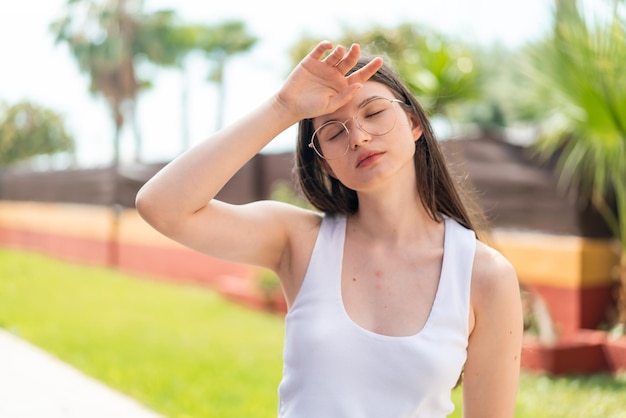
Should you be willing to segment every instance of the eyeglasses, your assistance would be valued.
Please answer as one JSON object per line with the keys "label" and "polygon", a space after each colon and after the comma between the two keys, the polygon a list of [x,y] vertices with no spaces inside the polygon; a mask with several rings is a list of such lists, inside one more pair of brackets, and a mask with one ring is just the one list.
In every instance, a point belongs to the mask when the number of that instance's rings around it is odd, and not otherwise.
{"label": "eyeglasses", "polygon": [[350,146],[349,136],[350,132],[346,124],[353,119],[358,127],[358,128],[371,135],[376,136],[384,135],[393,130],[397,122],[397,111],[394,105],[395,102],[404,103],[400,100],[380,97],[375,97],[359,106],[356,115],[349,119],[343,122],[337,121],[328,121],[314,131],[309,146],[322,158],[326,160],[332,160],[340,158],[347,153]]}

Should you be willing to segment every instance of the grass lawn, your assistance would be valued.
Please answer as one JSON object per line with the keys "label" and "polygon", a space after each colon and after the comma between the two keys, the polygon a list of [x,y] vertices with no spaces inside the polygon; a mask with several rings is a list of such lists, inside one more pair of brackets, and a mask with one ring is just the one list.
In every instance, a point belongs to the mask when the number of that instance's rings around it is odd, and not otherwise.
{"label": "grass lawn", "polygon": [[283,332],[281,318],[268,314],[253,312],[224,301],[215,293],[202,288],[138,279],[110,270],[73,265],[26,253],[0,251],[0,326],[51,352],[89,374],[124,392],[169,417],[275,417],[277,409],[277,386],[281,377]]}
{"label": "grass lawn", "polygon": [[[38,255],[16,251],[0,250],[0,326],[53,353],[62,359],[171,418],[236,417],[276,417],[277,389],[282,367],[283,319],[274,315],[251,311],[225,301],[208,289],[141,279],[110,270],[63,263]],[[626,377],[605,376],[554,378],[524,374],[521,380],[516,418],[577,417],[626,418]],[[461,391],[454,391],[454,401],[459,406]],[[460,406],[453,417],[461,417]]]}

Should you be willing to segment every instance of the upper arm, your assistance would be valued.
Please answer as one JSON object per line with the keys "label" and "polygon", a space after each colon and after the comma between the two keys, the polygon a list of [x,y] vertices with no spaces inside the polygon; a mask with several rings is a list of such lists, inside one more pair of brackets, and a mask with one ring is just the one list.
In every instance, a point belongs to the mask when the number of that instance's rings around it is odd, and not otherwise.
{"label": "upper arm", "polygon": [[213,200],[192,214],[180,214],[178,218],[161,223],[157,213],[146,220],[156,229],[165,235],[186,246],[213,257],[233,262],[260,266],[277,272],[292,249],[293,238],[303,226],[313,224],[320,215],[283,203],[272,201],[259,201],[241,205],[234,205],[215,200]]}
{"label": "upper arm", "polygon": [[464,369],[463,398],[464,418],[496,418],[513,417],[518,385],[523,328],[521,300],[517,276],[511,264],[499,253],[479,242],[472,275],[471,300],[474,321],[469,340],[467,361]]}

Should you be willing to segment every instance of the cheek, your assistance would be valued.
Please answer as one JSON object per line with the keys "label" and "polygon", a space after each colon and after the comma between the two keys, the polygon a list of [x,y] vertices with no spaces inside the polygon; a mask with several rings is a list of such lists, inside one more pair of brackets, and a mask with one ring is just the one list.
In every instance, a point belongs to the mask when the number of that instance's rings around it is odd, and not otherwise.
{"label": "cheek", "polygon": [[411,126],[404,122],[400,127],[399,125],[396,138],[397,143],[404,148],[414,148],[418,139],[421,135],[421,128],[415,128]]}
{"label": "cheek", "polygon": [[414,157],[416,150],[416,141],[411,137],[409,140],[403,141],[402,147],[402,151],[403,155],[406,155],[408,161],[410,159],[412,160]]}
{"label": "cheek", "polygon": [[334,178],[337,178],[333,169],[330,165],[326,160],[320,160],[322,159],[318,160],[323,170],[330,176]]}
{"label": "cheek", "polygon": [[407,114],[405,113],[404,117],[399,120],[399,124],[401,125],[401,129],[409,135],[410,135],[414,142],[418,140],[421,136],[423,132],[422,128],[416,115],[411,113]]}

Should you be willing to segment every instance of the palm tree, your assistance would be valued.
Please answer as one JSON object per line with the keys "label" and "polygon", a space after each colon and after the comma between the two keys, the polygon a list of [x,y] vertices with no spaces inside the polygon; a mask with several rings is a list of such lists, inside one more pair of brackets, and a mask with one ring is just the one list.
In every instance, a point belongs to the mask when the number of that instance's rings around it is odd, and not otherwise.
{"label": "palm tree", "polygon": [[181,99],[181,125],[183,149],[189,148],[188,115],[188,95],[186,65],[186,58],[197,46],[198,33],[208,29],[204,26],[190,25],[183,24],[173,10],[160,10],[144,17],[140,30],[137,35],[135,47],[135,51],[141,51],[143,56],[151,63],[163,67],[174,68],[180,72],[182,80]]}
{"label": "palm tree", "polygon": [[[67,0],[67,14],[50,26],[58,42],[67,44],[77,60],[81,70],[90,76],[90,91],[104,96],[111,110],[115,126],[113,166],[119,165],[120,133],[126,121],[130,121],[134,129],[136,160],[138,160],[142,148],[140,131],[136,120],[138,97],[141,90],[150,86],[149,82],[138,78],[136,68],[138,62],[147,61],[158,66],[176,68],[184,73],[186,66],[185,58],[194,50],[201,50],[216,66],[209,79],[219,84],[218,127],[221,126],[224,97],[224,71],[227,61],[232,55],[249,50],[256,42],[256,38],[248,34],[243,21],[231,21],[219,24],[214,27],[197,24],[183,24],[173,10],[161,10],[148,14],[143,13],[143,0]],[[186,108],[187,100],[186,83],[183,83],[182,100],[184,149],[189,147]]]}
{"label": "palm tree", "polygon": [[553,105],[553,111],[546,120],[546,127],[538,142],[538,149],[543,156],[550,158],[557,156],[563,184],[575,187],[597,208],[619,243],[621,266],[621,289],[618,303],[619,311],[618,326],[626,327],[626,66],[626,7],[621,0],[593,0],[593,11],[580,0],[555,0],[553,33],[546,41],[532,46],[530,53],[532,66],[529,73],[532,79],[544,92],[549,90],[551,95],[540,97]]}
{"label": "palm tree", "polygon": [[139,39],[141,46],[140,50],[145,51],[151,62],[161,66],[177,68],[183,74],[183,88],[181,94],[183,129],[183,149],[189,148],[189,141],[186,124],[187,116],[187,86],[185,81],[187,61],[187,56],[194,51],[200,51],[211,63],[213,68],[208,77],[209,81],[217,83],[218,89],[218,113],[216,119],[217,129],[221,128],[223,121],[223,112],[225,100],[225,70],[228,60],[234,55],[248,51],[256,44],[257,38],[248,33],[244,21],[226,21],[213,26],[197,24],[184,25],[178,22],[175,13],[169,10],[162,10],[147,17],[139,35]]}
{"label": "palm tree", "polygon": [[245,24],[240,21],[226,21],[215,26],[209,29],[205,28],[198,31],[197,48],[203,51],[206,56],[214,65],[213,69],[209,75],[209,80],[216,83],[218,88],[218,112],[216,122],[217,130],[222,127],[224,119],[225,91],[225,69],[228,62],[234,55],[249,51],[255,45],[258,40],[256,37],[248,33]]}
{"label": "palm tree", "polygon": [[133,111],[141,82],[137,80],[133,58],[135,54],[132,48],[132,40],[139,29],[135,17],[142,5],[141,0],[106,0],[102,1],[76,0],[67,0],[67,14],[51,24],[51,30],[55,34],[57,43],[66,43],[77,60],[80,70],[88,74],[90,79],[90,91],[94,94],[101,94],[106,100],[110,108],[115,127],[114,140],[113,166],[118,167],[120,156],[120,134],[126,118],[128,103]]}

